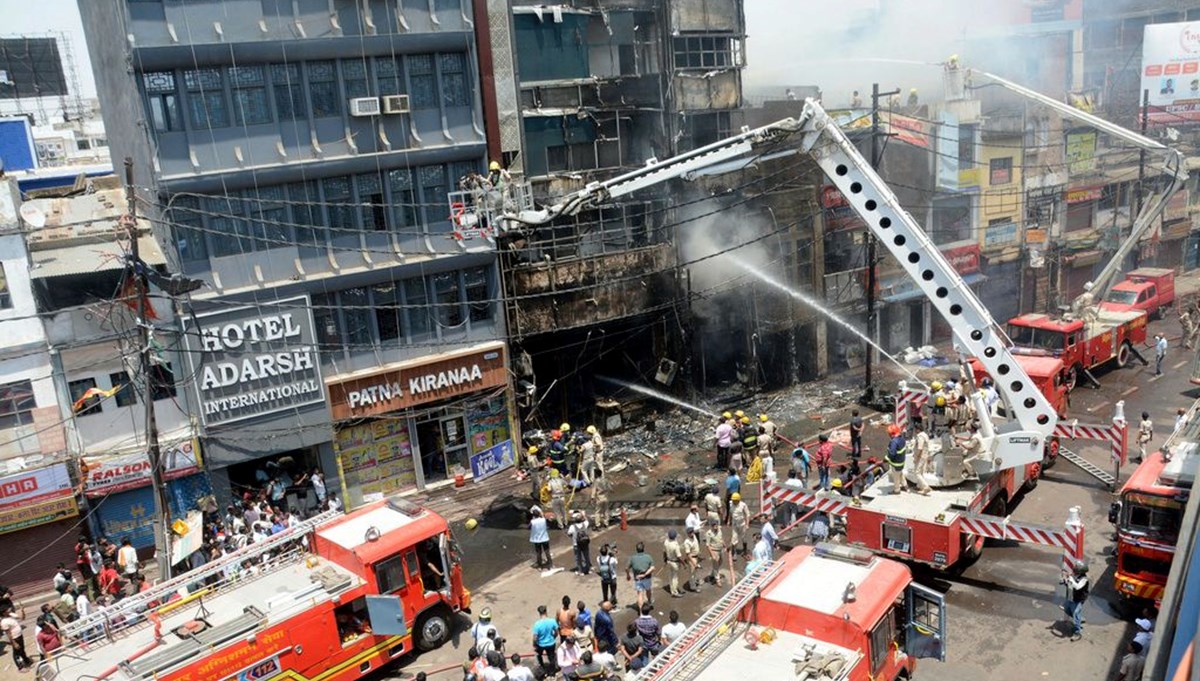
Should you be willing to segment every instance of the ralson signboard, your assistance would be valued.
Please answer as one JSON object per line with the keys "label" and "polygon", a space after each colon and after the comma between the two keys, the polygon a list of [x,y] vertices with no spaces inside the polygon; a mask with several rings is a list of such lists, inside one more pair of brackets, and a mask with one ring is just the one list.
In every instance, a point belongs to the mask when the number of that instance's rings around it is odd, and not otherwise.
{"label": "ralson signboard", "polygon": [[338,383],[330,383],[328,387],[330,408],[333,419],[338,420],[388,413],[418,405],[467,394],[483,389],[506,385],[504,343],[493,343],[482,347],[444,355],[430,361],[403,364],[396,368],[366,377]]}

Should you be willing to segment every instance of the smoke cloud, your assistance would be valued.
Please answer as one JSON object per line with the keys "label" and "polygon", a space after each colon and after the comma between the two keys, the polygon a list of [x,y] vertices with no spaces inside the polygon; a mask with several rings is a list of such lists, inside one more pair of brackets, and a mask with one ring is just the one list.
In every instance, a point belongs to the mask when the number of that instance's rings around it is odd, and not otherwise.
{"label": "smoke cloud", "polygon": [[[811,5],[790,0],[749,0],[745,5],[748,37],[746,80],[747,92],[778,96],[785,86],[817,85],[822,89],[824,101],[829,107],[847,106],[855,89],[869,105],[871,83],[878,82],[884,91],[899,88],[905,98],[910,88],[917,87],[923,99],[942,99],[942,71],[936,66],[957,53],[963,65],[1021,78],[1038,65],[1029,62],[1028,45],[1010,36],[1007,28],[1029,18],[1029,3],[1013,0],[974,2],[959,0],[839,0],[811,8],[811,16],[801,19],[799,7]],[[780,24],[780,17],[791,17],[786,31]]]}
{"label": "smoke cloud", "polygon": [[681,258],[689,264],[692,291],[699,295],[693,306],[693,311],[701,317],[712,320],[728,320],[731,306],[716,299],[727,293],[742,291],[754,281],[740,261],[771,272],[778,265],[779,252],[772,256],[770,246],[775,242],[770,238],[747,244],[758,237],[775,229],[769,218],[741,207],[720,210],[720,201],[715,199],[686,207],[681,219],[697,218],[680,226],[678,239]]}

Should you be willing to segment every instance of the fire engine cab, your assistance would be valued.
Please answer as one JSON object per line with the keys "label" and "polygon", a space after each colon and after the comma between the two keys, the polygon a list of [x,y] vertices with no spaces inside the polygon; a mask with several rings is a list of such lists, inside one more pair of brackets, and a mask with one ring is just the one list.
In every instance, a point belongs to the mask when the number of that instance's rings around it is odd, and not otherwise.
{"label": "fire engine cab", "polygon": [[458,555],[446,521],[435,513],[393,497],[344,515],[328,512],[107,607],[62,628],[72,644],[39,667],[39,679],[59,681],[203,681],[289,679],[296,681],[351,681],[390,664],[410,652],[438,647],[448,639],[454,614],[469,607],[471,593],[463,587]]}
{"label": "fire engine cab", "polygon": [[866,681],[911,678],[918,658],[946,659],[946,608],[941,594],[914,583],[908,567],[862,550],[829,543],[794,548],[780,559],[753,570],[637,675],[637,681],[727,681],[753,674],[756,678],[843,681]]}
{"label": "fire engine cab", "polygon": [[1145,343],[1147,335],[1147,314],[1139,310],[1118,311],[1099,308],[1095,310],[1094,318],[1057,318],[1037,313],[1026,314],[1011,319],[1008,324],[1008,333],[1014,344],[1013,352],[1019,354],[1048,356],[1060,359],[1067,368],[1065,383],[1068,390],[1073,390],[1081,376],[1099,366],[1113,361],[1118,368],[1124,368],[1136,354],[1136,347]]}

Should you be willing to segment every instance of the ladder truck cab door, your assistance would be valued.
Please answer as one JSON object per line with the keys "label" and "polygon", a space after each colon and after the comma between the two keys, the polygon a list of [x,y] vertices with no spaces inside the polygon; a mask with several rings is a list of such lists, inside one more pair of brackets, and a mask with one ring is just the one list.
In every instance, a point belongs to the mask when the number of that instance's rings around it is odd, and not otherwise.
{"label": "ladder truck cab door", "polygon": [[409,633],[408,625],[405,617],[403,601],[399,597],[392,595],[368,595],[366,598],[368,617],[372,632],[376,635],[391,636],[403,636]]}
{"label": "ladder truck cab door", "polygon": [[408,630],[408,624],[415,616],[422,600],[421,595],[423,591],[420,563],[417,552],[410,547],[373,565],[379,595],[366,595],[368,614],[372,631],[378,635],[404,635]]}
{"label": "ladder truck cab door", "polygon": [[940,593],[912,582],[906,589],[905,597],[907,614],[904,651],[913,658],[930,658],[946,661],[946,622],[944,596]]}
{"label": "ladder truck cab door", "polygon": [[454,593],[462,593],[462,585],[461,570],[457,569],[460,562],[459,549],[451,533],[447,532],[440,535],[438,539],[443,578],[441,592],[447,601],[452,601]]}

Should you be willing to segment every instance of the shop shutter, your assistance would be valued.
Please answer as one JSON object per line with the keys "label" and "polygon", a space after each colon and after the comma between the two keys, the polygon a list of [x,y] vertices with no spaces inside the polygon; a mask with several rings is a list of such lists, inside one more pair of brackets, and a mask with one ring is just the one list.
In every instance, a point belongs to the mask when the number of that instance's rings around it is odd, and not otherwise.
{"label": "shop shutter", "polygon": [[53,592],[53,576],[58,563],[62,562],[75,571],[75,561],[74,546],[83,529],[79,518],[75,517],[0,535],[0,542],[3,542],[5,555],[9,557],[0,571],[0,584],[12,589],[16,598],[25,605],[27,614],[35,613],[38,602],[32,597]]}

